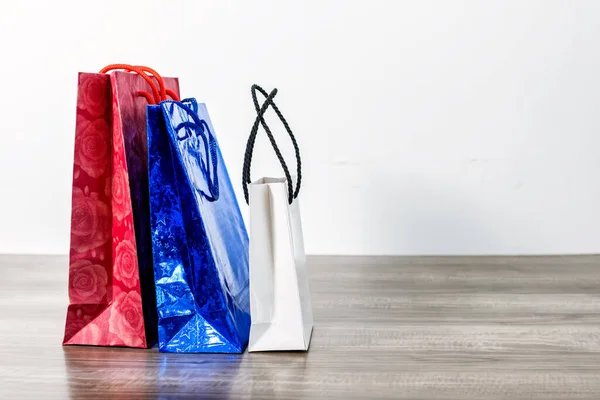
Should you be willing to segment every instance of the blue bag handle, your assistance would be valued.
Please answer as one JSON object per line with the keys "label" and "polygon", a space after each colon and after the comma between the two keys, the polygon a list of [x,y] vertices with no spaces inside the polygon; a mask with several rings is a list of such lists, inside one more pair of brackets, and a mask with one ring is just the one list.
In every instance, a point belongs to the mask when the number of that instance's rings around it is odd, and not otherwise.
{"label": "blue bag handle", "polygon": [[[194,135],[201,138],[204,144],[205,152],[210,159],[212,168],[212,174],[204,162],[200,160],[199,165],[204,177],[207,182],[209,190],[208,194],[200,190],[201,195],[209,202],[213,202],[219,199],[219,189],[217,168],[218,166],[218,159],[217,142],[206,121],[198,116],[198,111],[196,101],[189,101],[191,107],[183,103],[189,100],[186,99],[181,102],[177,102],[178,106],[185,111],[192,120],[183,122],[176,126],[174,130],[178,140],[183,141]],[[183,129],[184,134],[180,134]]]}

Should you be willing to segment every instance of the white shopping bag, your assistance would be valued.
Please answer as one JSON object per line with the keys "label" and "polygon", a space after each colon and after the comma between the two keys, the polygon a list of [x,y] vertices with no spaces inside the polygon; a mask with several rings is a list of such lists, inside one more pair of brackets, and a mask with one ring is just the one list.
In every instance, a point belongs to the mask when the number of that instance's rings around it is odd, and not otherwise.
{"label": "white shopping bag", "polygon": [[[308,350],[313,326],[313,319],[299,206],[297,197],[299,192],[301,179],[299,148],[289,126],[272,100],[277,92],[276,88],[269,95],[255,84],[252,88],[253,98],[258,115],[248,142],[243,174],[245,195],[250,207],[250,308],[252,320],[248,351]],[[250,184],[250,163],[259,122],[263,125],[285,172],[286,178],[262,178]],[[296,189],[292,190],[292,181],[291,176],[271,133],[262,116],[271,105],[283,123],[294,145],[298,164]],[[261,92],[268,100],[259,108],[255,91]]]}

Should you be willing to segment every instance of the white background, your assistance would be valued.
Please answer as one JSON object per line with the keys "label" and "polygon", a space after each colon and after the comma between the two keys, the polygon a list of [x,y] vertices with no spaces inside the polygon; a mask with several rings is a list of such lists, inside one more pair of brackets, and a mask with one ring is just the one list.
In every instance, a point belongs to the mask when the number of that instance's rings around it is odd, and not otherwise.
{"label": "white background", "polygon": [[[600,252],[600,1],[505,0],[501,1],[367,1],[349,0],[327,1],[58,1],[4,1],[0,7],[0,118],[0,253],[67,253],[68,247],[77,71],[95,72],[108,63],[119,62],[148,65],[167,76],[179,76],[183,94],[207,102],[233,182],[241,200],[241,166],[245,144],[254,116],[249,89],[252,82],[281,90],[276,99],[298,137],[303,156],[304,182],[301,198],[307,253],[320,254],[532,254]],[[263,134],[257,145],[253,177],[282,174]],[[271,119],[283,146],[289,149],[283,130]]]}

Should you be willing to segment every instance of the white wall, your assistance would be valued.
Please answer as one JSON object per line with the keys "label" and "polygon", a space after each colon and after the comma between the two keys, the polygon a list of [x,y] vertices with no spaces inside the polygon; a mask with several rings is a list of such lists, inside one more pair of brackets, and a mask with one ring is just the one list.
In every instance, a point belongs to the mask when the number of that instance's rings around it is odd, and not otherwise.
{"label": "white wall", "polygon": [[[307,252],[335,254],[515,254],[600,252],[600,2],[592,0],[404,1],[348,0],[326,1],[106,1],[100,2],[55,0],[31,2],[2,2],[0,9],[0,42],[2,89],[0,100],[0,252],[66,253],[68,249],[72,163],[77,71],[95,72],[107,63],[121,62],[150,65],[166,75],[180,76],[183,94],[206,100],[234,183],[239,190],[243,152],[254,114],[249,89],[252,82],[281,89],[276,99],[297,134],[303,152],[305,183],[301,197]],[[260,138],[254,174],[280,175],[280,169],[264,137]]]}

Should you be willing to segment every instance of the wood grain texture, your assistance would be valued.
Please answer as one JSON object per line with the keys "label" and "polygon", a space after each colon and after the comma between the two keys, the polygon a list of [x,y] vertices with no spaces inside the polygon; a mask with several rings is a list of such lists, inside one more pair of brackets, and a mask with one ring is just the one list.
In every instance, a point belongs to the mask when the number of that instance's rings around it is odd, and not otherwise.
{"label": "wood grain texture", "polygon": [[0,256],[0,385],[0,398],[112,398],[119,399],[187,397],[192,398],[321,399],[332,398],[355,399],[600,399],[600,256],[554,257],[312,257],[309,264],[315,323],[311,347],[308,353],[257,353],[240,355],[160,354],[155,350],[81,347],[61,347],[67,300],[67,257],[29,256]]}

